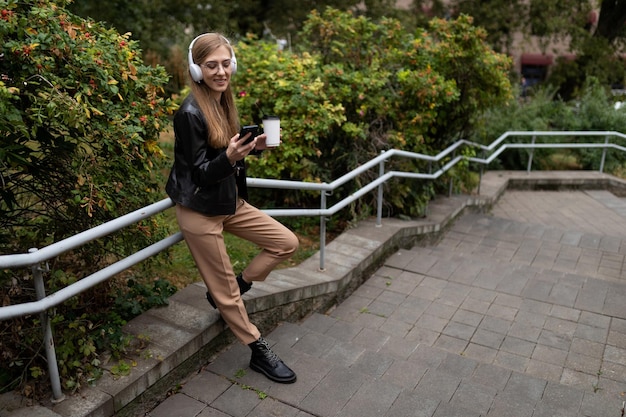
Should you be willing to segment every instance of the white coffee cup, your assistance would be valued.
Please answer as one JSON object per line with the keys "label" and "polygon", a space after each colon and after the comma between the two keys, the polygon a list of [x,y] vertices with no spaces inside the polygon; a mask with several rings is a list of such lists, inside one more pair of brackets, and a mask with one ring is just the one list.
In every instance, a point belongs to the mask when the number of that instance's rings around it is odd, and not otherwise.
{"label": "white coffee cup", "polygon": [[265,116],[263,119],[263,128],[266,135],[266,147],[275,147],[279,146],[280,142],[280,118],[276,116]]}

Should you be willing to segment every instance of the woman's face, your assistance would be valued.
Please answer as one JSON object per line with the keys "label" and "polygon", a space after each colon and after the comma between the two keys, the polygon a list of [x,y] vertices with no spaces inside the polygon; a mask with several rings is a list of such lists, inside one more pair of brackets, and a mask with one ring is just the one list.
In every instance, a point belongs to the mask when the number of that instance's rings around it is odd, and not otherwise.
{"label": "woman's face", "polygon": [[208,56],[200,66],[201,66],[203,73],[203,81],[212,91],[220,94],[226,90],[229,85],[232,71],[231,52],[227,46],[221,45],[213,53]]}

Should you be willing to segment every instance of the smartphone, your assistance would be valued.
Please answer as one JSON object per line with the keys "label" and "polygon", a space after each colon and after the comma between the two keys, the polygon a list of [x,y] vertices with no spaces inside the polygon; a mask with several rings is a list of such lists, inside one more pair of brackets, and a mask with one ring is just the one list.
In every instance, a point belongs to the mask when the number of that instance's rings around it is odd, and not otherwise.
{"label": "smartphone", "polygon": [[246,125],[241,128],[240,134],[240,138],[244,137],[246,134],[251,133],[250,137],[243,143],[244,145],[250,143],[254,138],[257,134],[258,129],[258,125]]}

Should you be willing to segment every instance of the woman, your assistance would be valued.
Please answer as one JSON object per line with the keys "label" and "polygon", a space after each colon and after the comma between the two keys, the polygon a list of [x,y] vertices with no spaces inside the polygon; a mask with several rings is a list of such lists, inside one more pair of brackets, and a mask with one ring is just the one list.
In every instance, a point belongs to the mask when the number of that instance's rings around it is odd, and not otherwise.
{"label": "woman", "polygon": [[[236,59],[231,45],[225,37],[216,33],[207,33],[194,38],[189,47],[189,71],[192,78],[191,91],[174,117],[175,147],[175,159],[165,190],[176,204],[177,221],[207,289],[207,298],[213,307],[218,309],[238,340],[250,347],[252,351],[250,367],[276,382],[289,383],[296,381],[296,375],[270,348],[257,329],[249,320],[241,295],[250,289],[253,281],[263,281],[275,266],[291,256],[298,248],[298,239],[289,229],[247,202],[246,169],[244,159],[248,154],[265,149],[265,133],[244,144],[251,134],[239,137],[239,118],[230,84],[232,75],[236,70]],[[235,276],[224,242],[224,230],[254,243],[263,249],[239,276]]]}

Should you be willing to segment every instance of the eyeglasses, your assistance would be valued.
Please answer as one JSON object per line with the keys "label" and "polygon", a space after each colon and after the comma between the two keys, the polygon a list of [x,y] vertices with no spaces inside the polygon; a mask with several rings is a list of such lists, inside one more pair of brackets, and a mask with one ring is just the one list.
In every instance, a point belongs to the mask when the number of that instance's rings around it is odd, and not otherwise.
{"label": "eyeglasses", "polygon": [[209,61],[202,64],[201,65],[204,69],[208,70],[210,74],[219,72],[219,67],[223,68],[226,73],[231,68],[232,60],[228,59],[230,60],[225,60],[220,64],[219,62],[213,61]]}

